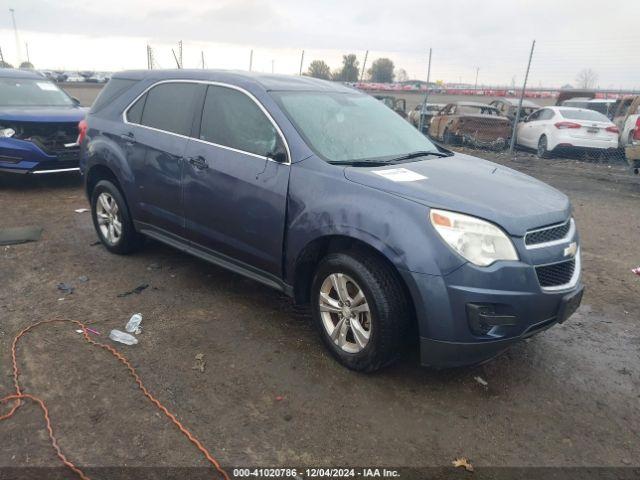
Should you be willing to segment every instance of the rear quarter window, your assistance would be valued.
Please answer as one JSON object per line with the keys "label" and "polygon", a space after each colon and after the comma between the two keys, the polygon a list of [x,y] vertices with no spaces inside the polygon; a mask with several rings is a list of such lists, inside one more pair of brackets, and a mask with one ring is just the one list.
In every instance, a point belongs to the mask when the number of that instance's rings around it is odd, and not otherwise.
{"label": "rear quarter window", "polygon": [[193,119],[193,104],[198,91],[198,85],[191,83],[164,83],[151,88],[146,95],[141,121],[142,125],[169,132],[186,136],[190,135]]}
{"label": "rear quarter window", "polygon": [[119,78],[112,78],[103,88],[93,103],[89,113],[95,113],[97,112],[113,101],[138,82],[138,80]]}

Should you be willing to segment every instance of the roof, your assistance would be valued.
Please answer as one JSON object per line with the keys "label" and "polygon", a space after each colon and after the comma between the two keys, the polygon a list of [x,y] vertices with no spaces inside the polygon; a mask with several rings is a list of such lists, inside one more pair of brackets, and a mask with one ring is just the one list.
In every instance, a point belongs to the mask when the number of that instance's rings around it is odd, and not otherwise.
{"label": "roof", "polygon": [[15,69],[5,68],[0,68],[0,78],[28,78],[39,79],[44,80],[44,77],[32,71],[26,70]]}
{"label": "roof", "polygon": [[306,76],[282,75],[242,71],[195,69],[173,69],[171,70],[135,70],[125,71],[114,74],[112,78],[124,78],[146,80],[191,80],[221,82],[236,85],[254,84],[270,91],[289,91],[293,90],[304,91],[317,91],[354,92],[354,90],[345,86],[340,83],[322,80]]}
{"label": "roof", "polygon": [[453,102],[455,105],[460,106],[468,106],[482,108],[490,108],[495,109],[496,107],[494,106],[479,102],[463,101],[456,101],[458,102]]}

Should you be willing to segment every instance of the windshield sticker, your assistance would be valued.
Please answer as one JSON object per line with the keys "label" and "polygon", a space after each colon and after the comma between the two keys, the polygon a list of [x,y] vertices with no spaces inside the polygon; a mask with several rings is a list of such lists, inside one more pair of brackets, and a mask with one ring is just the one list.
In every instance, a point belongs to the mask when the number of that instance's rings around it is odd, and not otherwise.
{"label": "windshield sticker", "polygon": [[427,177],[412,171],[405,168],[396,168],[392,169],[378,170],[372,172],[395,182],[407,182],[412,181],[425,180],[429,178]]}
{"label": "windshield sticker", "polygon": [[55,91],[58,89],[57,88],[54,84],[47,82],[36,82],[37,86],[42,90],[49,91]]}

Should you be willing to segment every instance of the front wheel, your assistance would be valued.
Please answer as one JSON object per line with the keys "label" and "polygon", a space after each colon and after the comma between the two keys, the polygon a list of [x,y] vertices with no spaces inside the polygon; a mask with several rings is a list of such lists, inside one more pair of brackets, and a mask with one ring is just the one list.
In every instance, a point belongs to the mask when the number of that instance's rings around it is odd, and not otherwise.
{"label": "front wheel", "polygon": [[395,361],[401,352],[409,330],[410,320],[410,308],[405,294],[396,273],[387,265],[377,258],[361,254],[352,254],[337,253],[328,255],[319,265],[312,286],[312,310],[315,324],[324,343],[338,361],[348,368],[359,371],[374,371]]}

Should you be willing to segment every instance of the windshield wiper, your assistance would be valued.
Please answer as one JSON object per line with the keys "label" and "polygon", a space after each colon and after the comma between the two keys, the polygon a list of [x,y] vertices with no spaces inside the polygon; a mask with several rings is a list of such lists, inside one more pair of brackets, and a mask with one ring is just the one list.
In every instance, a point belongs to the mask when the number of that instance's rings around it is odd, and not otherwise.
{"label": "windshield wiper", "polygon": [[435,151],[416,151],[390,159],[389,162],[392,163],[400,162],[420,157],[434,156],[437,157],[448,157],[452,155],[450,153],[446,153]]}
{"label": "windshield wiper", "polygon": [[368,160],[361,160],[357,161],[333,161],[327,162],[334,165],[358,166],[356,167],[371,167],[389,165],[389,161]]}

